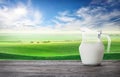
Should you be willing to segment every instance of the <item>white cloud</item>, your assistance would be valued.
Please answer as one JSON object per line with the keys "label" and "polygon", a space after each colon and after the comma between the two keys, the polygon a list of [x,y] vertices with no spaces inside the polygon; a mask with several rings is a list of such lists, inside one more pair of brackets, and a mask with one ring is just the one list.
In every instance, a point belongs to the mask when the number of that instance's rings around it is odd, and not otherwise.
{"label": "white cloud", "polygon": [[56,19],[62,22],[70,22],[75,20],[75,18],[71,17],[68,11],[63,11],[65,12],[61,12],[57,13],[60,15],[55,17],[57,18]]}
{"label": "white cloud", "polygon": [[57,13],[61,16],[68,16],[69,15],[69,11],[65,11]]}
{"label": "white cloud", "polygon": [[[120,30],[120,24],[119,26],[120,20],[120,11],[118,10],[113,10],[108,12],[108,10],[104,7],[93,7],[95,8],[88,7],[84,7],[80,8],[77,10],[73,12],[69,12],[69,9],[68,11],[58,12],[58,15],[53,19],[50,20],[55,23],[53,24],[55,25],[49,26],[47,25],[43,26],[40,24],[44,22],[45,23],[42,19],[43,17],[40,11],[39,11],[35,9],[34,10],[30,7],[31,3],[31,0],[28,0],[28,1],[27,5],[21,4],[21,3],[17,5],[13,8],[6,6],[2,6],[2,8],[0,8],[0,31],[6,31],[4,32],[11,31],[24,31],[28,32],[30,31],[41,32],[45,32],[62,31],[81,31],[79,30],[83,27],[86,27],[92,29],[113,30]],[[3,0],[0,0],[1,4],[2,3],[1,1]]]}
{"label": "white cloud", "polygon": [[[75,17],[70,17],[70,19],[72,19],[68,21],[66,20],[67,16],[69,18],[69,16],[66,15],[68,14],[65,12],[63,12],[62,16],[58,15],[60,16],[57,16],[57,20],[54,20],[56,24],[55,27],[55,28],[59,30],[76,31],[81,31],[79,30],[83,27],[86,27],[91,29],[95,29],[100,30],[98,29],[107,30],[118,30],[119,32],[120,28],[120,25],[118,24],[120,21],[119,22],[120,16],[120,12],[119,10],[115,10],[107,12],[105,8],[101,7],[92,8],[88,7],[83,7],[79,9],[75,12],[77,14],[73,16]],[[67,21],[67,22],[68,23],[63,23],[59,21]],[[72,15],[74,14],[70,13],[68,15],[72,14]],[[115,21],[116,19],[117,21],[116,23]],[[112,20],[113,18],[114,20]],[[63,17],[64,16],[66,17]],[[116,18],[117,16],[117,19]]]}
{"label": "white cloud", "polygon": [[101,5],[103,7],[108,7],[119,6],[120,2],[120,0],[92,0],[90,4],[93,5]]}
{"label": "white cloud", "polygon": [[76,18],[66,16],[62,16],[60,17],[58,16],[55,18],[63,22],[68,22],[76,20],[74,19]]}
{"label": "white cloud", "polygon": [[110,11],[111,12],[106,12],[106,9],[104,8],[99,7],[95,8],[92,9],[87,7],[88,8],[80,8],[77,12],[78,16],[80,16],[85,20],[82,22],[85,22],[87,27],[96,28],[101,28],[101,29],[106,27],[104,26],[108,26],[106,30],[110,30],[109,26],[110,27],[113,27],[117,29],[119,28],[116,28],[120,26],[119,25],[115,25],[114,22],[111,22],[115,20],[110,20],[116,17],[119,17],[120,15],[120,11],[116,10]]}
{"label": "white cloud", "polygon": [[17,5],[15,6],[17,7],[12,8],[4,5],[4,7],[3,5],[1,9],[0,7],[0,31],[4,31],[9,30],[13,31],[14,30],[21,30],[22,31],[23,30],[32,29],[32,27],[39,25],[41,22],[42,24],[42,15],[40,11],[36,10],[30,9],[30,7],[26,6],[23,4],[19,4]]}

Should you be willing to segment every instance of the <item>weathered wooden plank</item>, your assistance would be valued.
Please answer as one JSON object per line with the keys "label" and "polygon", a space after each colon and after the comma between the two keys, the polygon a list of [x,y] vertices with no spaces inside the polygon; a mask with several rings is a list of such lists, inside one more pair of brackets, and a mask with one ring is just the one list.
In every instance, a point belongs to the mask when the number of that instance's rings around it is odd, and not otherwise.
{"label": "weathered wooden plank", "polygon": [[102,66],[86,66],[82,65],[82,63],[80,61],[76,60],[38,60],[36,61],[0,61],[0,77],[120,77],[120,61],[103,61],[101,65]]}

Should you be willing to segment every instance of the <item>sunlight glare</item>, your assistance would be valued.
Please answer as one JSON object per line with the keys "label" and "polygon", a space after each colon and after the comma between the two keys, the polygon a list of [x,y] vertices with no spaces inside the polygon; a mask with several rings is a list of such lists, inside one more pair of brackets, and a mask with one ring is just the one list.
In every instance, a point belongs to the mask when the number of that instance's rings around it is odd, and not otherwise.
{"label": "sunlight glare", "polygon": [[27,12],[26,8],[21,7],[17,7],[19,8],[14,9],[14,13],[17,15],[25,15]]}

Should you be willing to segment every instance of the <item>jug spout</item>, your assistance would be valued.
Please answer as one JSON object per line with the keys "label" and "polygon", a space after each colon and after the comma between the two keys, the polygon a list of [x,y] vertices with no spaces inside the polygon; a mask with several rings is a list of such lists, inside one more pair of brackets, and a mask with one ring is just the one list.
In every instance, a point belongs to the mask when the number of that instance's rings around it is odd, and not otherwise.
{"label": "jug spout", "polygon": [[102,30],[98,31],[98,38],[100,39],[101,38]]}

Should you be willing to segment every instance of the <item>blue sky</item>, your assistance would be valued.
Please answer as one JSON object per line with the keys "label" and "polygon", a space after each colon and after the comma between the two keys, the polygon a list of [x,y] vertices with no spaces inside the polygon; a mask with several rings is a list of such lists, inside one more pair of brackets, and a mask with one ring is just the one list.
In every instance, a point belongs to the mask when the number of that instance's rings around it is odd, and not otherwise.
{"label": "blue sky", "polygon": [[44,13],[46,18],[50,18],[50,19],[54,17],[54,16],[58,14],[58,12],[67,11],[65,10],[73,11],[79,9],[79,8],[84,6],[88,4],[89,1],[85,0],[87,1],[79,0],[68,0],[70,1],[64,0],[32,0],[33,4],[34,7],[37,8],[43,12],[43,15]]}
{"label": "blue sky", "polygon": [[44,32],[67,31],[79,31],[83,28],[87,28],[95,30],[102,30],[100,29],[107,31],[119,31],[120,29],[120,0],[0,0],[0,32],[7,32],[11,31],[15,32],[19,31],[20,32],[27,32],[31,31],[36,32]]}

